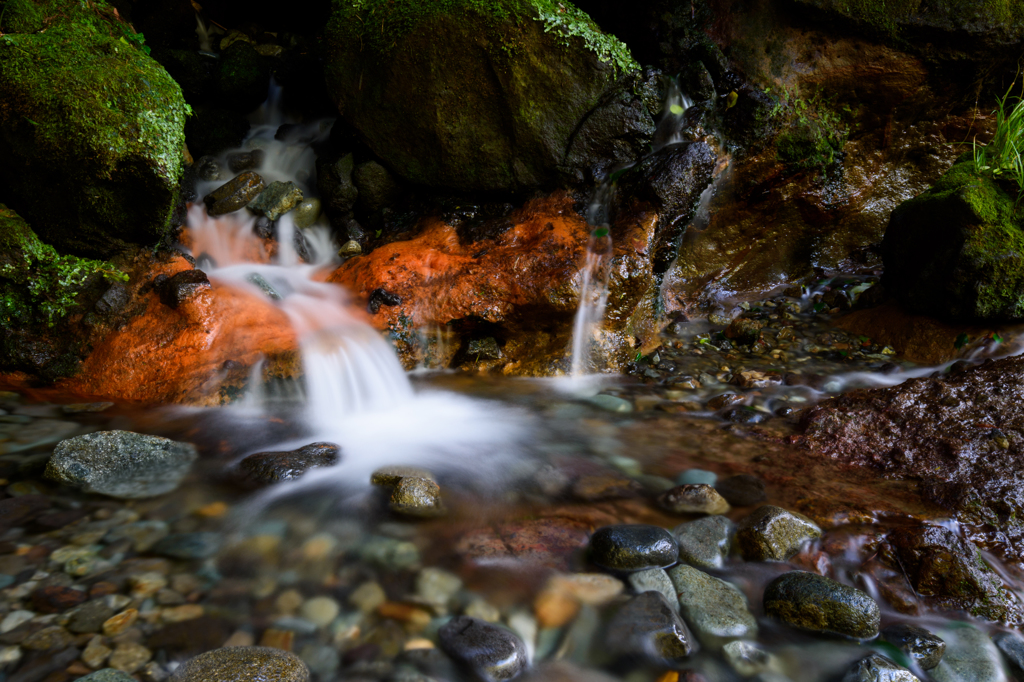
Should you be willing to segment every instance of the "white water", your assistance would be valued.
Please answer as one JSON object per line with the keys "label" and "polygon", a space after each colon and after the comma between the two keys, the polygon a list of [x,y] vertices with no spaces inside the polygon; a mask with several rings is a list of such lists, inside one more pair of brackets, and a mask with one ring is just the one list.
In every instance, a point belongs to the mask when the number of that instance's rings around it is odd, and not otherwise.
{"label": "white water", "polygon": [[[593,385],[592,375],[600,370],[595,350],[600,344],[600,338],[609,292],[609,275],[613,250],[611,234],[611,213],[615,195],[615,181],[607,180],[597,188],[587,212],[588,223],[593,229],[587,247],[578,307],[575,319],[572,339],[569,390],[582,390]],[[681,142],[686,112],[693,102],[681,92],[676,81],[670,80],[663,106],[663,113],[653,140],[652,154],[669,145]]]}
{"label": "white water", "polygon": [[[272,261],[254,229],[255,217],[245,209],[215,219],[199,203],[189,209],[189,223],[194,255],[207,257],[206,271],[213,284],[242,290],[285,313],[297,335],[303,370],[302,381],[284,392],[267,389],[262,382],[262,366],[254,367],[247,396],[222,414],[241,429],[254,418],[272,416],[283,408],[299,416],[305,427],[303,437],[288,442],[259,444],[254,450],[287,450],[315,441],[335,442],[342,448],[341,462],[335,467],[312,470],[299,480],[274,487],[274,498],[311,485],[368,485],[370,472],[383,465],[413,465],[428,468],[436,474],[466,474],[500,486],[505,468],[512,466],[529,431],[524,415],[511,408],[446,392],[415,392],[391,345],[369,322],[364,310],[340,286],[321,281],[325,271],[337,265],[337,247],[326,218],[302,231],[310,262],[302,262],[293,246],[294,224],[287,212],[276,223],[278,251]],[[311,142],[330,133],[329,121],[316,121],[293,130],[287,142],[273,139],[279,125],[289,122],[278,106],[279,90],[272,88],[270,99],[249,118],[254,126],[243,148],[264,150],[263,164],[256,170],[266,181],[295,181],[308,199],[315,187],[315,156]],[[197,190],[201,197],[231,177],[227,171],[221,180],[201,183]],[[260,278],[277,293],[275,300],[252,280]],[[226,170],[228,152],[221,159]]]}

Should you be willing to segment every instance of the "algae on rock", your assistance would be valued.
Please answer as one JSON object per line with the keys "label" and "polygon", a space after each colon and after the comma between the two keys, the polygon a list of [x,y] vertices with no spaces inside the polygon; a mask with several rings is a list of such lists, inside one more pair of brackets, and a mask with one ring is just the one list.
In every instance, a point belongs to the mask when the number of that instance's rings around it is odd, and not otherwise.
{"label": "algae on rock", "polygon": [[64,252],[106,258],[133,243],[149,244],[158,241],[167,231],[178,194],[183,165],[184,125],[189,109],[178,86],[140,44],[142,38],[122,22],[114,9],[101,0],[58,2],[54,0],[8,0],[3,4],[0,43],[0,159],[0,198],[35,224],[41,238]]}
{"label": "algae on rock", "polygon": [[1009,188],[980,172],[972,159],[963,158],[926,192],[901,204],[893,212],[881,247],[885,267],[884,284],[909,310],[962,322],[981,320],[1024,320],[1024,234],[1016,200],[1016,187]]}

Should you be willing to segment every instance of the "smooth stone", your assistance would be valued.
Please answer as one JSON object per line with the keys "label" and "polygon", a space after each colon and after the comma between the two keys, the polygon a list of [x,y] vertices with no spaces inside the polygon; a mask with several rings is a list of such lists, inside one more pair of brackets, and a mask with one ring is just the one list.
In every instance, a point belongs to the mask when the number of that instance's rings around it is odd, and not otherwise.
{"label": "smooth stone", "polygon": [[995,633],[992,638],[1005,657],[1017,671],[1024,670],[1024,638],[1017,632],[1008,631]]}
{"label": "smooth stone", "polygon": [[88,675],[79,678],[79,682],[135,682],[135,678],[123,671],[112,668],[105,668],[94,672]]}
{"label": "smooth stone", "polygon": [[75,608],[68,613],[67,629],[71,632],[78,634],[100,632],[102,628],[103,623],[114,615],[114,611],[103,597],[89,601]]}
{"label": "smooth stone", "polygon": [[273,181],[254,199],[248,203],[248,208],[255,213],[261,214],[274,222],[284,214],[291,210],[303,200],[302,190],[293,182]]}
{"label": "smooth stone", "polygon": [[325,596],[318,596],[310,599],[303,603],[299,612],[301,616],[319,627],[326,627],[337,617],[340,612],[340,606],[337,601],[332,598]]}
{"label": "smooth stone", "polygon": [[220,547],[222,539],[219,533],[211,532],[196,532],[169,535],[152,547],[152,553],[178,559],[203,559],[214,555]]}
{"label": "smooth stone", "polygon": [[257,273],[251,273],[246,276],[246,280],[256,286],[269,298],[276,301],[282,300],[282,297],[264,277]]}
{"label": "smooth stone", "polygon": [[716,650],[732,639],[757,638],[757,621],[749,610],[746,598],[740,590],[733,585],[687,565],[677,565],[667,572],[677,594],[683,618],[703,645]]}
{"label": "smooth stone", "polygon": [[244,483],[259,486],[267,485],[299,478],[311,468],[332,466],[340,460],[340,448],[336,444],[324,442],[315,442],[292,451],[275,452],[277,451],[255,453],[246,457],[239,462],[238,469],[239,476]]}
{"label": "smooth stone", "polygon": [[256,198],[265,188],[263,178],[253,171],[247,171],[233,178],[204,197],[203,200],[207,207],[208,215],[213,216],[224,215],[238,210],[244,207]]}
{"label": "smooth stone", "polygon": [[725,516],[713,515],[679,525],[672,531],[679,545],[679,559],[696,567],[716,569],[721,568],[731,549],[731,539],[735,529],[734,523]]}
{"label": "smooth stone", "polygon": [[622,571],[635,571],[653,568],[670,566],[678,561],[678,544],[674,537],[666,530],[657,526],[637,524],[623,524],[603,527],[594,532],[589,542],[590,558],[594,563],[605,568]]}
{"label": "smooth stone", "polygon": [[358,241],[351,239],[343,244],[339,249],[338,254],[339,257],[350,257],[360,255],[363,251],[362,247]]}
{"label": "smooth stone", "polygon": [[435,480],[433,476],[430,472],[416,467],[400,465],[388,465],[377,469],[371,475],[371,484],[386,487],[393,487],[397,485],[401,479],[406,477],[425,478],[431,480]]}
{"label": "smooth stone", "polygon": [[432,518],[444,515],[445,510],[441,497],[441,491],[437,483],[427,478],[409,477],[404,477],[394,486],[389,501],[389,508],[400,514],[421,518]]}
{"label": "smooth stone", "polygon": [[208,155],[199,158],[195,164],[195,171],[198,178],[204,181],[218,181],[222,179],[223,175],[223,170],[218,159]]}
{"label": "smooth stone", "polygon": [[513,679],[526,670],[529,664],[529,654],[525,643],[515,634],[510,631],[482,620],[465,616],[456,616],[438,630],[439,643],[442,650],[474,671],[479,677],[488,682]]}
{"label": "smooth stone", "polygon": [[171,679],[174,682],[273,682],[308,682],[311,673],[301,659],[289,652],[261,646],[243,646],[241,647],[226,647],[207,652],[188,660],[177,669]]}
{"label": "smooth stone", "polygon": [[953,629],[944,629],[937,633],[946,644],[946,652],[938,665],[928,672],[936,682],[1006,682],[1008,678],[1004,670],[999,649],[985,633],[971,626],[966,626]]}
{"label": "smooth stone", "polygon": [[676,485],[694,485],[701,484],[714,486],[718,478],[716,473],[710,471],[698,469],[690,469],[682,472],[677,476]]}
{"label": "smooth stone", "polygon": [[34,612],[26,610],[15,610],[7,614],[0,623],[0,634],[6,634],[36,616]]}
{"label": "smooth stone", "polygon": [[652,568],[629,574],[627,581],[632,589],[638,594],[649,591],[659,592],[665,596],[668,603],[678,614],[679,610],[678,596],[668,573],[662,568]]}
{"label": "smooth stone", "polygon": [[676,487],[663,493],[658,499],[658,503],[662,508],[674,513],[699,513],[713,515],[720,515],[728,512],[730,508],[725,499],[712,487],[706,484],[689,484]]}
{"label": "smooth stone", "polygon": [[766,499],[765,484],[760,478],[749,474],[738,474],[721,480],[715,486],[717,491],[733,506],[750,506],[762,502]]}
{"label": "smooth stone", "polygon": [[785,561],[796,555],[800,550],[804,542],[821,537],[821,529],[805,516],[774,506],[766,505],[759,508],[739,522],[736,535],[736,541],[744,558],[749,561]]}
{"label": "smooth stone", "polygon": [[[929,670],[938,665],[944,653],[946,646],[943,640],[927,630],[919,626],[908,624],[895,624],[884,628],[881,632],[881,638],[901,651],[914,661],[924,670]],[[1024,654],[1024,638],[1021,643]]]}
{"label": "smooth stone", "polygon": [[920,680],[908,670],[900,666],[888,658],[879,654],[872,654],[857,662],[842,678],[842,682],[920,682]]}
{"label": "smooth stone", "polygon": [[319,199],[313,198],[309,198],[298,203],[293,212],[293,219],[295,227],[302,229],[312,226],[317,221],[320,216],[321,210],[321,203]]}
{"label": "smooth stone", "polygon": [[260,149],[250,151],[230,153],[227,157],[228,168],[235,173],[239,173],[243,171],[257,169],[263,162],[266,153]]}
{"label": "smooth stone", "polygon": [[198,455],[193,445],[159,437],[124,431],[101,431],[71,438],[58,443],[46,467],[45,477],[82,490],[125,499],[137,499],[157,496],[176,489],[191,467]]}
{"label": "smooth stone", "polygon": [[421,570],[416,577],[415,586],[417,598],[423,602],[439,608],[444,608],[459,591],[463,585],[463,580],[451,572],[435,567],[429,567]]}
{"label": "smooth stone", "polygon": [[684,622],[660,592],[648,591],[634,597],[621,607],[609,623],[604,648],[614,656],[644,658],[659,664],[677,665],[695,649],[692,638]]}
{"label": "smooth stone", "polygon": [[604,394],[599,394],[588,398],[588,402],[600,408],[611,412],[626,413],[634,411],[633,404],[628,400],[615,396]]}
{"label": "smooth stone", "polygon": [[871,639],[879,633],[880,611],[877,603],[865,592],[811,572],[793,571],[779,576],[766,587],[763,599],[765,614],[797,628],[811,631],[832,633],[859,639]]}
{"label": "smooth stone", "polygon": [[192,269],[178,272],[160,283],[157,288],[161,302],[175,310],[190,299],[196,296],[202,291],[210,288],[211,284],[206,274],[200,269]]}
{"label": "smooth stone", "polygon": [[722,654],[727,663],[739,674],[744,677],[751,677],[764,674],[780,674],[781,663],[774,655],[764,649],[755,642],[735,640],[725,644],[722,648]]}

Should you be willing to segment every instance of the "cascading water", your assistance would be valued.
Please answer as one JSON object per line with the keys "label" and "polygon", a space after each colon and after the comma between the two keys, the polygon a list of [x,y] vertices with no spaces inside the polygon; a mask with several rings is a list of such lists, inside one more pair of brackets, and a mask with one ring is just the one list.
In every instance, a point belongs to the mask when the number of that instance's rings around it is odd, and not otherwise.
{"label": "cascading water", "polygon": [[[227,286],[246,292],[262,305],[274,305],[286,314],[298,338],[303,374],[301,388],[285,392],[268,390],[262,383],[260,368],[255,368],[248,393],[235,411],[226,411],[228,418],[273,413],[284,405],[306,425],[302,439],[274,445],[285,450],[314,440],[335,442],[342,446],[342,463],[333,469],[313,471],[295,484],[368,483],[370,471],[384,464],[430,465],[435,471],[480,468],[479,452],[490,452],[488,473],[500,478],[498,468],[509,461],[503,454],[515,452],[525,428],[517,411],[450,393],[415,391],[389,343],[370,324],[341,287],[320,281],[326,268],[337,265],[336,246],[324,218],[309,228],[297,229],[289,212],[275,222],[277,250],[272,255],[254,230],[256,218],[245,210],[216,218],[210,217],[203,205],[192,205],[188,215],[192,251],[216,286]],[[284,140],[274,138],[281,124],[289,123],[279,108],[279,89],[272,88],[269,100],[249,118],[254,126],[244,145],[246,150],[261,149],[264,155],[257,170],[267,183],[277,180],[295,182],[307,197],[315,193],[314,144],[330,133],[329,120],[293,126]],[[222,183],[224,178],[198,183],[200,197]],[[294,486],[282,486],[274,494],[288,494]],[[221,156],[225,167],[234,151]],[[301,258],[295,245],[302,244]]]}
{"label": "cascading water", "polygon": [[[592,229],[588,242],[578,309],[574,321],[570,377],[579,380],[598,369],[595,365],[594,350],[603,320],[608,297],[609,272],[613,250],[611,233],[612,211],[615,195],[615,179],[631,165],[615,169],[596,190],[587,212],[587,220]],[[667,146],[682,141],[681,133],[685,125],[685,114],[693,102],[682,93],[676,80],[669,81],[663,108],[663,114],[653,139],[652,154]]]}

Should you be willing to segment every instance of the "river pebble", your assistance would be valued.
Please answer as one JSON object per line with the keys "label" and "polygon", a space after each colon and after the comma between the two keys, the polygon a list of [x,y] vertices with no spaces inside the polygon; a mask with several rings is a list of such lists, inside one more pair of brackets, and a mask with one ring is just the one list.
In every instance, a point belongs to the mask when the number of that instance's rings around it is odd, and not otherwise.
{"label": "river pebble", "polygon": [[300,609],[300,615],[317,626],[322,628],[327,626],[337,617],[340,612],[340,606],[337,601],[332,598],[324,596],[320,596],[311,598],[303,603]]}
{"label": "river pebble", "polygon": [[655,526],[636,524],[606,526],[595,531],[589,542],[591,560],[596,564],[609,569],[623,571],[635,571],[655,567],[668,567],[678,560],[678,543],[668,530]]}
{"label": "river pebble", "polygon": [[678,525],[673,531],[679,545],[679,559],[696,567],[714,569],[721,568],[731,549],[731,540],[736,526],[727,517],[720,515],[713,515]]}
{"label": "river pebble", "polygon": [[177,559],[203,559],[215,555],[222,543],[222,538],[219,533],[209,532],[194,532],[192,533],[182,533],[169,535],[158,542],[152,548],[152,553]]}
{"label": "river pebble", "polygon": [[857,589],[816,574],[802,571],[792,571],[779,576],[766,587],[763,599],[765,614],[797,628],[817,632],[838,634],[858,639],[871,639],[879,633],[880,613],[878,605],[869,595]]}
{"label": "river pebble", "polygon": [[857,662],[842,678],[842,682],[921,682],[918,678],[909,671],[888,658],[879,654],[872,654]]}
{"label": "river pebble", "polygon": [[746,598],[734,585],[709,575],[688,565],[679,565],[669,570],[668,574],[677,593],[682,615],[701,643],[710,648],[717,649],[732,639],[757,638],[757,622],[749,610]]}
{"label": "river pebble", "polygon": [[389,501],[389,508],[397,513],[418,518],[431,518],[445,515],[445,509],[441,499],[441,491],[436,482],[427,478],[411,477],[402,477],[393,489]]}
{"label": "river pebble", "polygon": [[804,542],[821,536],[821,529],[805,516],[774,506],[766,505],[759,508],[738,523],[736,537],[736,541],[745,559],[749,561],[785,561],[796,555],[800,550]]}
{"label": "river pebble", "polygon": [[940,663],[929,672],[936,682],[1006,682],[1007,678],[998,648],[984,632],[970,625],[941,630],[936,633],[946,644],[946,651]]}
{"label": "river pebble", "polygon": [[86,676],[79,678],[79,682],[135,682],[135,678],[123,671],[112,668],[105,668],[107,669],[98,670]]}
{"label": "river pebble", "polygon": [[674,513],[696,513],[713,515],[724,514],[728,512],[730,507],[726,501],[712,486],[705,484],[687,484],[669,490],[658,497],[658,503],[662,508]]}
{"label": "river pebble", "polygon": [[519,637],[510,631],[484,621],[466,616],[457,616],[439,629],[438,635],[441,648],[452,657],[462,662],[481,678],[489,682],[514,679],[529,666],[529,657],[526,645]]}
{"label": "river pebble", "polygon": [[925,629],[915,625],[901,623],[888,626],[881,631],[881,638],[901,651],[920,666],[924,670],[929,670],[938,665],[945,651],[946,646],[942,639]]}
{"label": "river pebble", "polygon": [[679,610],[679,599],[672,581],[666,571],[661,568],[648,569],[629,574],[627,580],[631,588],[637,593],[642,593],[648,591],[655,591],[664,595],[668,603],[678,614]]}
{"label": "river pebble", "polygon": [[778,658],[755,642],[740,640],[736,640],[726,643],[722,648],[722,654],[728,664],[742,677],[751,677],[767,673],[781,674],[782,665]]}

